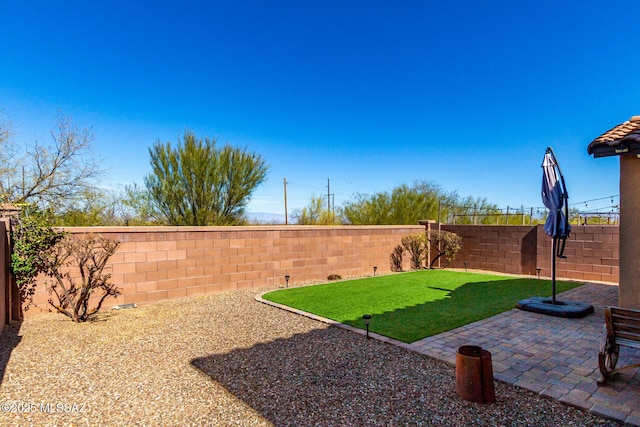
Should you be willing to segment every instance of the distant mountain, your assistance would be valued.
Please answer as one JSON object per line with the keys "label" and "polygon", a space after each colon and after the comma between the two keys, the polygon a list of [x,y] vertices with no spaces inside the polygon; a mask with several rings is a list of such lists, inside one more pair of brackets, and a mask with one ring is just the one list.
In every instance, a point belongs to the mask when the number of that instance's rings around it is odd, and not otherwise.
{"label": "distant mountain", "polygon": [[281,214],[272,213],[256,212],[250,212],[246,214],[248,221],[252,224],[285,224],[285,215]]}

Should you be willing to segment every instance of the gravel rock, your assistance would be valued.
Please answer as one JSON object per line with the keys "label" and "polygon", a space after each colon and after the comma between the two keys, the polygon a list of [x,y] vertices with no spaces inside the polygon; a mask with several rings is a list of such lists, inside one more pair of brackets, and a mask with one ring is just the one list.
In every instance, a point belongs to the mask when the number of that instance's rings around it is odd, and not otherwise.
{"label": "gravel rock", "polygon": [[6,328],[0,339],[0,426],[108,426],[123,425],[156,426],[479,426],[596,426],[617,424],[513,386],[496,382],[496,404],[482,405],[462,401],[455,393],[455,368],[424,356],[256,302],[253,298],[257,290],[242,291],[164,302],[135,309],[107,311],[91,323],[75,324],[62,315],[48,314],[26,319],[22,324]]}

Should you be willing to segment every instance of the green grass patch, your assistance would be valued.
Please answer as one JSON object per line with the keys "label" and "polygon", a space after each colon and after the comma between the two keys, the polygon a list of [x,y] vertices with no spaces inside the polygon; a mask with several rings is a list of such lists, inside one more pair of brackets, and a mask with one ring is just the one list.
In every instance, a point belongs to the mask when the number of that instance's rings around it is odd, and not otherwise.
{"label": "green grass patch", "polygon": [[[295,308],[359,328],[365,329],[361,316],[366,313],[372,315],[370,331],[408,343],[471,323],[500,313],[513,308],[519,300],[535,296],[552,296],[552,281],[532,278],[520,278],[494,275],[436,270],[426,270],[413,272],[273,291],[263,295],[264,299]],[[557,293],[577,287],[579,283],[556,281]]]}

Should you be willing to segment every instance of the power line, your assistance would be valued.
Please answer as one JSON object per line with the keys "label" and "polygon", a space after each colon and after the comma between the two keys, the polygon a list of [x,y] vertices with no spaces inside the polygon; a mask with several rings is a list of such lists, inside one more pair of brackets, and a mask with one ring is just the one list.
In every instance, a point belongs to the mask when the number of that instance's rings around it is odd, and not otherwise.
{"label": "power line", "polygon": [[613,195],[611,196],[603,197],[574,203],[570,204],[569,205],[569,206],[573,206],[585,204],[585,205],[589,203],[589,202],[593,202],[598,201],[610,199],[612,204],[613,204],[613,199],[619,197],[619,195]]}

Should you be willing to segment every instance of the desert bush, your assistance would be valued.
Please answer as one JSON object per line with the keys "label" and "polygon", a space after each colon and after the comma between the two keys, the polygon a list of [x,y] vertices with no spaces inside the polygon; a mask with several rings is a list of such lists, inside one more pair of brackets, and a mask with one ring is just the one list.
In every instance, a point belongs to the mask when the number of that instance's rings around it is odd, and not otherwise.
{"label": "desert bush", "polygon": [[[110,240],[98,235],[89,234],[79,238],[74,239],[68,236],[56,244],[46,259],[48,274],[51,279],[47,284],[50,297],[48,301],[57,311],[69,317],[75,322],[85,322],[98,313],[105,299],[109,297],[116,297],[120,293],[117,287],[109,282],[111,274],[103,272],[109,258],[116,252],[120,242]],[[71,272],[74,267],[79,270],[79,278],[72,277]],[[94,296],[95,305],[90,307],[90,300]]]}
{"label": "desert bush", "polygon": [[391,271],[396,272],[401,272],[402,270],[404,248],[400,245],[397,245],[394,249],[390,256],[390,265]]}
{"label": "desert bush", "polygon": [[415,270],[423,268],[423,261],[425,261],[427,256],[427,242],[425,234],[421,233],[417,233],[404,236],[401,240],[402,246],[406,249],[410,256],[411,268]]}
{"label": "desert bush", "polygon": [[39,274],[49,275],[49,265],[46,261],[48,252],[65,237],[65,233],[53,229],[51,225],[53,221],[53,213],[49,210],[42,210],[33,205],[27,205],[22,208],[17,216],[11,218],[11,271],[15,279],[20,295],[20,302],[24,310],[28,310],[33,301],[33,297],[37,285],[36,278]]}
{"label": "desert bush", "polygon": [[436,261],[440,258],[444,256],[446,262],[443,268],[447,267],[451,261],[455,260],[456,256],[460,249],[462,244],[462,237],[453,232],[432,230],[428,234],[428,241],[436,256],[431,260],[430,267],[433,267]]}

